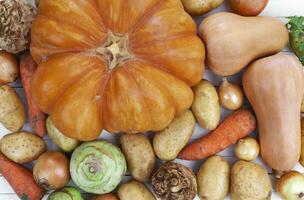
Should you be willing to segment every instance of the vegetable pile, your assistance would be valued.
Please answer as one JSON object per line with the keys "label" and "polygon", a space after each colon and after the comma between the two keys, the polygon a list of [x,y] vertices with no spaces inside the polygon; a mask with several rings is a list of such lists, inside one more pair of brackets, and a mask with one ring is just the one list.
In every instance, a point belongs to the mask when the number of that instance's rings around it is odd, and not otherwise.
{"label": "vegetable pile", "polygon": [[[286,25],[278,19],[266,16],[258,16],[267,5],[268,0],[227,0],[232,12],[217,12],[201,18],[200,26],[196,25],[191,15],[203,15],[221,5],[224,0],[98,0],[94,1],[72,0],[35,0],[36,8],[23,0],[0,0],[0,125],[6,129],[4,133],[0,133],[0,173],[21,200],[134,200],[192,200],[197,196],[204,200],[224,200],[228,194],[232,200],[269,200],[274,190],[285,200],[301,200],[304,196],[304,175],[294,169],[298,162],[304,167],[304,109],[304,16],[289,17]],[[277,174],[276,188],[272,188],[266,165]],[[235,157],[226,161],[224,151],[229,147],[233,148]],[[233,82],[230,76],[237,74],[242,78],[242,85]],[[210,73],[223,82],[216,86],[210,81]],[[107,141],[100,133],[104,130],[114,134]],[[282,52],[289,42],[295,54]],[[256,164],[257,159],[263,159],[263,165]],[[205,62],[208,69],[209,76],[205,76]],[[25,126],[27,121],[30,127]]]}

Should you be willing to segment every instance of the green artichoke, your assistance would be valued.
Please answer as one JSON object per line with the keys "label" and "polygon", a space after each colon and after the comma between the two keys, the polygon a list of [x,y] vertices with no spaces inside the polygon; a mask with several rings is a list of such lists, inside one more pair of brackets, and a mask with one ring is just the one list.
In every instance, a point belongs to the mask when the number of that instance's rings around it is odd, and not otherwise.
{"label": "green artichoke", "polygon": [[48,198],[48,200],[84,200],[80,193],[76,188],[72,187],[64,187],[64,188],[58,191],[53,192]]}
{"label": "green artichoke", "polygon": [[70,163],[70,170],[71,176],[76,185],[88,193],[101,194],[109,193],[115,189],[122,179],[126,172],[127,167],[125,158],[123,154],[120,149],[116,146],[110,143],[103,140],[96,140],[98,141],[88,142],[84,143],[75,149],[72,155]]}
{"label": "green artichoke", "polygon": [[287,27],[289,31],[290,35],[290,43],[292,48],[295,53],[299,58],[303,65],[304,65],[304,16],[295,16],[291,17],[288,17],[289,21],[287,24]]}

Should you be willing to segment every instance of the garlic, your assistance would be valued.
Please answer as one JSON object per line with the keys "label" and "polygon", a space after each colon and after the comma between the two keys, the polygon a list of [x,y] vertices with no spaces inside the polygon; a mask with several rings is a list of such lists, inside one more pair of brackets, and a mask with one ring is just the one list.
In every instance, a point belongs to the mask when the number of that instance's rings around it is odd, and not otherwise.
{"label": "garlic", "polygon": [[32,6],[28,4],[25,0],[0,0],[0,49],[4,50],[10,53],[18,53],[25,50],[29,47],[30,34],[31,26],[36,14],[36,9]]}

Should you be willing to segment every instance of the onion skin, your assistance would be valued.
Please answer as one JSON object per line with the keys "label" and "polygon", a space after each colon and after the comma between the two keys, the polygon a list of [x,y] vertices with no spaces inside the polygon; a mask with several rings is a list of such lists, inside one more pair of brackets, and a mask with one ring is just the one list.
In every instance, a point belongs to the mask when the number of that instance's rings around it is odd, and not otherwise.
{"label": "onion skin", "polygon": [[288,200],[303,200],[304,198],[304,176],[300,173],[296,171],[290,171],[282,176],[278,181],[276,187],[277,187],[277,191],[282,198]]}
{"label": "onion skin", "polygon": [[244,100],[244,94],[240,86],[237,85],[229,82],[228,81],[226,78],[223,78],[223,81],[220,87],[219,88],[219,92],[218,90],[219,96],[220,104],[225,108],[229,110],[236,110],[240,108],[243,104]]}
{"label": "onion skin", "polygon": [[18,76],[19,72],[19,68],[15,56],[4,51],[0,51],[0,85],[8,84],[14,82]]}
{"label": "onion skin", "polygon": [[126,161],[124,156],[120,149],[116,146],[106,141],[102,140],[97,140],[92,142],[85,142],[75,149],[72,155],[70,165],[70,172],[73,180],[75,184],[83,190],[89,193],[98,194],[103,194],[108,193],[114,190],[120,182],[125,174],[127,169]]}
{"label": "onion skin", "polygon": [[113,195],[115,194],[108,193],[110,194],[106,194],[98,195],[94,196],[91,200],[118,200],[117,196]]}
{"label": "onion skin", "polygon": [[38,185],[39,185],[45,189],[50,190],[59,189],[63,187],[68,183],[70,179],[69,166],[69,161],[67,157],[63,153],[59,152],[52,151],[48,151],[40,156],[37,161],[35,165],[33,170],[34,178]]}
{"label": "onion skin", "polygon": [[250,137],[245,137],[247,138],[240,139],[237,143],[235,147],[235,156],[242,160],[249,161],[255,160],[258,156],[260,151],[260,148],[258,143],[255,139]]}

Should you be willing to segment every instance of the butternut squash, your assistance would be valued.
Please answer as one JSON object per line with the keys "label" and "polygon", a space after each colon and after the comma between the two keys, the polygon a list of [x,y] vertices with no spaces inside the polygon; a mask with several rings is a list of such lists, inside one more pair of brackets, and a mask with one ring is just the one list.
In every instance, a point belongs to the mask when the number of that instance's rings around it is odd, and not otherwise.
{"label": "butternut squash", "polygon": [[245,72],[243,79],[243,87],[248,99],[252,105],[257,117],[259,128],[259,133],[262,158],[269,166],[276,170],[285,171],[292,169],[299,159],[301,146],[300,142],[301,138],[300,125],[300,111],[301,103],[304,92],[304,73],[300,62],[296,57],[285,53],[278,53],[278,54],[258,60],[251,64]]}
{"label": "butternut squash", "polygon": [[215,73],[222,76],[228,76],[239,72],[251,62],[256,59],[277,53],[284,48],[288,41],[288,32],[284,24],[277,19],[272,17],[243,17],[233,13],[221,12],[212,15],[203,20],[199,28],[199,32],[207,48],[207,62],[211,70]]}

